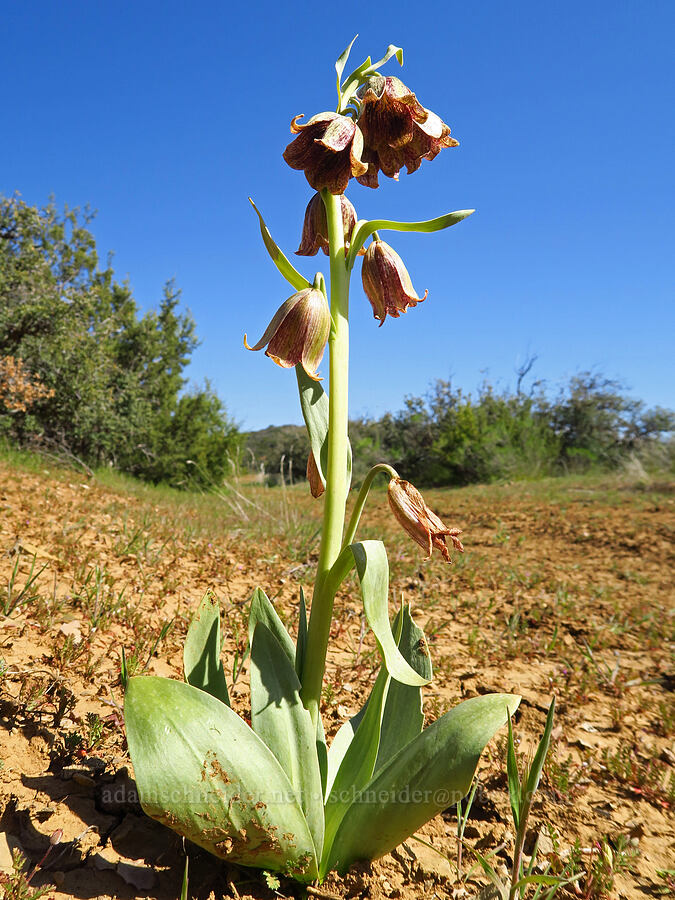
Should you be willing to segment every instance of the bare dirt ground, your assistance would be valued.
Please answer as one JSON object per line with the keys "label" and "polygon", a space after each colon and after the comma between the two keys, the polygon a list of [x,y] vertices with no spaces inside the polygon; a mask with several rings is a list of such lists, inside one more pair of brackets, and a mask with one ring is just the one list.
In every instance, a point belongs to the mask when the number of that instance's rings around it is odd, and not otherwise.
{"label": "bare dirt ground", "polygon": [[[124,646],[129,668],[181,679],[181,645],[191,614],[207,588],[220,599],[224,615],[226,673],[245,646],[248,598],[257,585],[264,587],[293,633],[300,584],[309,595],[317,548],[318,508],[301,489],[242,488],[247,499],[231,494],[224,500],[174,495],[137,486],[104,485],[67,469],[0,461],[0,874],[7,897],[27,897],[42,885],[50,897],[179,898],[187,851],[190,858],[189,897],[300,897],[299,888],[282,879],[278,887],[251,871],[220,863],[144,816],[137,802],[123,728],[119,657]],[[556,871],[572,867],[581,877],[558,896],[642,898],[672,894],[675,874],[675,718],[673,669],[675,486],[588,478],[427,493],[426,500],[448,524],[463,527],[466,552],[449,567],[438,557],[428,563],[391,518],[383,492],[373,494],[360,537],[385,537],[392,566],[392,608],[403,592],[428,637],[436,678],[424,696],[428,722],[463,698],[497,689],[523,694],[514,729],[524,758],[538,741],[552,694],[558,703],[552,748],[532,815],[531,842],[540,834],[540,857]],[[479,787],[466,830],[460,870],[454,808],[446,810],[390,856],[309,890],[310,897],[475,898],[485,883],[471,851],[474,847],[505,873],[513,845],[501,734],[489,746],[478,769]],[[360,707],[376,673],[376,650],[365,630],[357,591],[352,583],[338,596],[322,712],[329,736]],[[13,846],[39,867],[29,884],[10,872]],[[246,713],[247,666],[231,692],[239,712]]]}

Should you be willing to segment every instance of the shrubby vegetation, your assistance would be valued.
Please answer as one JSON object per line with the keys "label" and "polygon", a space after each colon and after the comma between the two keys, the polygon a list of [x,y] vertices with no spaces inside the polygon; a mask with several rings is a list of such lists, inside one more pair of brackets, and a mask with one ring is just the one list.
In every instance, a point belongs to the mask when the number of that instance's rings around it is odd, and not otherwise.
{"label": "shrubby vegetation", "polygon": [[102,269],[92,233],[87,229],[92,215],[76,209],[59,212],[52,202],[43,208],[31,207],[18,198],[0,198],[0,436],[23,446],[36,446],[76,458],[88,466],[111,465],[142,478],[176,484],[205,484],[221,480],[240,444],[240,434],[209,384],[186,391],[185,368],[198,342],[192,317],[178,310],[180,294],[169,281],[158,309],[141,315],[128,285],[116,282],[110,262]]}
{"label": "shrubby vegetation", "polygon": [[[675,460],[674,442],[666,440],[675,427],[675,414],[664,409],[646,409],[643,403],[628,397],[621,384],[596,373],[586,372],[575,376],[552,398],[540,381],[528,392],[498,391],[486,382],[474,397],[445,381],[437,380],[426,397],[406,397],[404,409],[376,420],[361,419],[350,423],[350,433],[357,465],[355,478],[362,477],[371,465],[386,458],[406,478],[421,486],[463,485],[471,483],[535,477],[596,469],[614,469],[635,458],[645,466],[672,467]],[[284,475],[302,478],[307,450],[303,427],[286,426],[247,435],[248,456],[273,479],[278,478],[283,463]]]}

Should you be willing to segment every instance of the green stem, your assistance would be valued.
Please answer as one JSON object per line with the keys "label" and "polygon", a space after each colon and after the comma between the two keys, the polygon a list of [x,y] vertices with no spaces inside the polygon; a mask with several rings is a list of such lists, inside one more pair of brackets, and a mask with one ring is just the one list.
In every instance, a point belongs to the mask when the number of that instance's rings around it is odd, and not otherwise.
{"label": "green stem", "polygon": [[329,341],[329,425],[325,501],[320,550],[308,629],[307,646],[302,678],[302,699],[316,726],[319,718],[321,691],[333,609],[334,593],[326,583],[328,574],[340,552],[348,491],[347,476],[348,443],[349,279],[344,250],[344,232],[340,196],[335,196],[324,190],[322,194],[327,214],[330,266],[330,299],[332,326]]}
{"label": "green stem", "polygon": [[352,512],[343,542],[343,548],[348,546],[353,542],[362,512],[372,483],[376,475],[381,472],[388,474],[390,479],[399,477],[397,472],[390,466],[384,463],[380,463],[371,468],[365,478],[359,492],[354,508]]}

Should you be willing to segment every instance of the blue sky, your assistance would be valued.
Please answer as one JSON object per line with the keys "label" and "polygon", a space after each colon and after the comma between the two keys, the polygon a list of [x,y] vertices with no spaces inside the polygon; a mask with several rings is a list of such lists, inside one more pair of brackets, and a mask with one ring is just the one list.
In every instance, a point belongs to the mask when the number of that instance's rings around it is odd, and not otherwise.
{"label": "blue sky", "polygon": [[[531,353],[539,356],[533,374],[555,388],[577,372],[591,368],[622,380],[650,405],[675,406],[674,224],[675,192],[673,180],[675,3],[671,0],[482,2],[241,4],[218,2],[75,0],[0,0],[4,87],[0,163],[0,193],[19,191],[28,203],[89,204],[99,212],[92,226],[102,256],[113,250],[116,276],[128,279],[142,308],[158,304],[165,280],[175,277],[202,339],[188,374],[197,382],[207,376],[244,429],[300,421],[294,375],[241,345],[244,331],[256,341],[278,306],[292,292],[266,257],[247,197],[253,196],[277,241],[290,255],[298,245],[305,206],[312,193],[303,176],[282,162],[292,116],[335,108],[334,60],[358,31],[351,63],[381,56],[389,42],[405,48],[405,66],[390,61],[384,72],[397,75],[449,124],[461,145],[396,182],[383,178],[376,192],[355,183],[347,191],[361,218],[426,219],[454,209],[476,207],[476,215],[445,232],[427,236],[383,234],[404,258],[417,291],[430,290],[425,303],[378,328],[355,271],[351,304],[351,414],[373,416],[401,408],[405,394],[422,395],[437,377],[471,391],[486,377],[503,387],[515,385],[514,369]],[[329,269],[323,256],[296,262],[310,281],[316,268]]]}

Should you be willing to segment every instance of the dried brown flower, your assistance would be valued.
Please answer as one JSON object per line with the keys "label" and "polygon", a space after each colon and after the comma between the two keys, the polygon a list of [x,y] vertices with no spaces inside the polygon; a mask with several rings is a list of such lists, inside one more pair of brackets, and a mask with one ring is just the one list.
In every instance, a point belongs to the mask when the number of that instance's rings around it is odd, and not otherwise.
{"label": "dried brown flower", "polygon": [[319,498],[325,491],[325,487],[318,470],[313,451],[310,450],[310,453],[308,457],[306,475],[309,484],[312,497]]}
{"label": "dried brown flower", "polygon": [[447,528],[438,516],[428,507],[419,491],[410,483],[399,478],[391,478],[388,488],[389,504],[396,519],[403,528],[427,553],[427,559],[431,557],[434,548],[439,549],[445,560],[450,562],[450,556],[445,537],[450,538],[455,549],[464,553],[464,548],[459,538],[462,530],[455,528]]}

